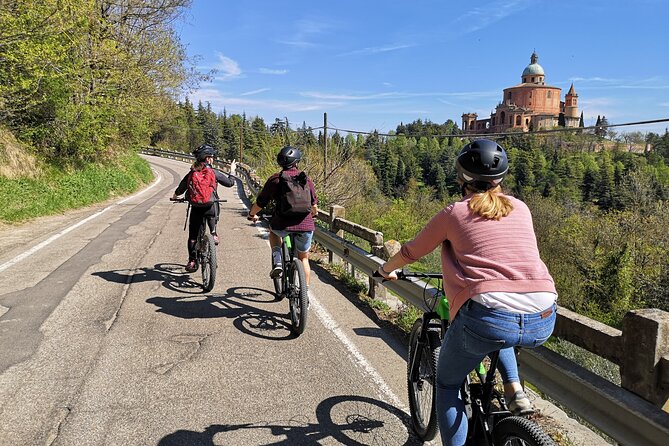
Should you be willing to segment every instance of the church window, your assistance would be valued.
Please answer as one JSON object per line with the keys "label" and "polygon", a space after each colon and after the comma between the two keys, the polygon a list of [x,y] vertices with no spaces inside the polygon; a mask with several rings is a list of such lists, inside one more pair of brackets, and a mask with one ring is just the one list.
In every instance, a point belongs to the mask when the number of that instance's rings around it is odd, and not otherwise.
{"label": "church window", "polygon": [[531,82],[535,82],[535,77],[532,77],[531,80]]}
{"label": "church window", "polygon": [[508,99],[511,100],[512,98],[512,92],[509,92],[508,95]]}
{"label": "church window", "polygon": [[551,92],[552,94],[551,90],[548,90],[547,93],[547,98],[551,98],[552,97]]}
{"label": "church window", "polygon": [[516,117],[516,125],[519,126],[521,125],[521,117],[522,116],[518,115]]}
{"label": "church window", "polygon": [[529,98],[532,98],[532,91],[530,91],[529,94]]}

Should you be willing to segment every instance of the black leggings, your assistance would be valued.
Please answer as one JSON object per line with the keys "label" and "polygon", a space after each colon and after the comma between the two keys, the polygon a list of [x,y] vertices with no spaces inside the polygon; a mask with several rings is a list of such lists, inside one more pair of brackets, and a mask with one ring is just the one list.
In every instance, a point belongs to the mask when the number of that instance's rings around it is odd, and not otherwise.
{"label": "black leggings", "polygon": [[196,258],[196,244],[199,233],[200,227],[204,219],[209,227],[210,232],[215,233],[216,231],[217,214],[214,204],[207,207],[197,207],[191,206],[189,221],[189,233],[187,245],[189,261],[194,261]]}

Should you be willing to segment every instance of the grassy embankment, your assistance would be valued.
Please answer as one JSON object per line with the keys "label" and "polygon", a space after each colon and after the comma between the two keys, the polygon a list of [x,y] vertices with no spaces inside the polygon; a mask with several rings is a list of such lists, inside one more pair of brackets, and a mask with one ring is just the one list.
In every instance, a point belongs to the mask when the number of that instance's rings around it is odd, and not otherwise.
{"label": "grassy embankment", "polygon": [[89,164],[76,169],[69,167],[62,167],[46,164],[29,155],[28,151],[3,131],[0,140],[0,223],[17,224],[38,217],[56,214],[72,209],[78,208],[119,196],[130,194],[152,180],[153,175],[147,162],[135,154],[124,155],[107,164]]}

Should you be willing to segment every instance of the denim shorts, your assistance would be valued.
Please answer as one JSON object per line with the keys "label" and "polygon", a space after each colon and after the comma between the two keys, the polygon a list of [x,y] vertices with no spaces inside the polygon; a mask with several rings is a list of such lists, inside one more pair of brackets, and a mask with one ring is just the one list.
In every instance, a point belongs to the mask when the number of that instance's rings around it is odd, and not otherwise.
{"label": "denim shorts", "polygon": [[312,243],[313,231],[299,232],[293,231],[279,230],[271,229],[272,233],[282,238],[282,239],[290,233],[294,233],[294,242],[296,250],[301,253],[305,253],[309,251]]}

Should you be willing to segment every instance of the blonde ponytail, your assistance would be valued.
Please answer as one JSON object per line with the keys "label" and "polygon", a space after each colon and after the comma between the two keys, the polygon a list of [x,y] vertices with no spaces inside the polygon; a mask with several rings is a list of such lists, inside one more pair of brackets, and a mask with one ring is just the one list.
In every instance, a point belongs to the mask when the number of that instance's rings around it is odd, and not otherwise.
{"label": "blonde ponytail", "polygon": [[513,205],[509,199],[501,193],[501,186],[497,186],[484,192],[475,192],[469,203],[469,209],[476,214],[487,219],[498,220],[510,214],[513,209]]}

